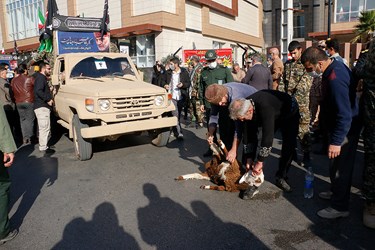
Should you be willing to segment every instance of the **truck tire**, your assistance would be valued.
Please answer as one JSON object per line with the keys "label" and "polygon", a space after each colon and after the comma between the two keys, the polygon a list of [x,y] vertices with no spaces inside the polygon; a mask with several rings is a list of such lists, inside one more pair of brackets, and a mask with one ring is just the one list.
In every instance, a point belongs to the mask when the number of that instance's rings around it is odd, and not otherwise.
{"label": "truck tire", "polygon": [[81,133],[81,128],[86,128],[89,126],[86,124],[81,123],[80,119],[79,119],[78,115],[75,114],[73,117],[73,140],[75,151],[75,153],[78,159],[82,161],[88,160],[91,158],[92,154],[92,145],[91,140],[86,139],[82,138]]}
{"label": "truck tire", "polygon": [[161,147],[166,146],[169,140],[170,134],[171,133],[170,128],[163,128],[165,129],[161,129],[157,130],[156,137],[152,140],[152,144],[158,147]]}

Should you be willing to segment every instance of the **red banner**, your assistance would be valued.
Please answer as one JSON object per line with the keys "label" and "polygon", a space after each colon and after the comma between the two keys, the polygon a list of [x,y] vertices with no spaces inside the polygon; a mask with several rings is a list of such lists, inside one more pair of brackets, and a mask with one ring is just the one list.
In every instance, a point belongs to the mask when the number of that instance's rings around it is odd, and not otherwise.
{"label": "red banner", "polygon": [[[200,62],[204,65],[206,64],[205,55],[205,53],[210,49],[205,49],[203,50],[184,50],[183,53],[183,62],[187,64],[190,62],[192,56],[196,55],[200,58]],[[215,50],[217,55],[217,58],[222,60],[222,64],[225,66],[230,67],[232,67],[232,50],[231,48],[228,48],[224,49],[219,49]]]}

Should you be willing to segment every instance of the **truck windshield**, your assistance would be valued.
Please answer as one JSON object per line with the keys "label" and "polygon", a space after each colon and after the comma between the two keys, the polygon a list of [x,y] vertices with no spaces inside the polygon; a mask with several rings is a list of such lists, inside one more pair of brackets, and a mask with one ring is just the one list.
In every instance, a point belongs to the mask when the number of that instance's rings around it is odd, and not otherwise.
{"label": "truck windshield", "polygon": [[73,68],[71,72],[70,78],[85,77],[95,78],[99,78],[110,75],[113,76],[135,75],[133,70],[130,65],[126,57],[115,58],[111,58],[105,57],[99,59],[93,57],[89,57],[82,60],[76,64]]}

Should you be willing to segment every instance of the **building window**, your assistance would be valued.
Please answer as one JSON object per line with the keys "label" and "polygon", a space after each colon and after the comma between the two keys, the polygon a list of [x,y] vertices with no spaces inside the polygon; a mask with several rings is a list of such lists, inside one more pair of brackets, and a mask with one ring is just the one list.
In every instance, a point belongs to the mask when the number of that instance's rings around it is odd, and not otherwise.
{"label": "building window", "polygon": [[353,22],[358,20],[361,11],[366,10],[374,10],[375,8],[375,1],[371,0],[336,0],[336,2],[335,7],[336,5],[335,14],[335,22]]}
{"label": "building window", "polygon": [[212,49],[221,49],[225,44],[226,43],[215,41],[213,41],[212,45],[213,45]]}
{"label": "building window", "polygon": [[38,36],[39,35],[38,24],[38,10],[39,8],[44,15],[44,0],[7,0],[5,5],[6,9],[6,17],[9,25],[8,40],[15,40]]}
{"label": "building window", "polygon": [[305,36],[305,17],[302,15],[294,15],[293,18],[293,37],[296,38],[304,38]]}
{"label": "building window", "polygon": [[152,67],[155,63],[155,37],[152,33],[152,35],[142,35],[133,37],[129,37],[131,38],[124,40],[127,42],[120,42],[120,49],[122,45],[127,46],[128,46],[129,54],[133,61],[139,68]]}

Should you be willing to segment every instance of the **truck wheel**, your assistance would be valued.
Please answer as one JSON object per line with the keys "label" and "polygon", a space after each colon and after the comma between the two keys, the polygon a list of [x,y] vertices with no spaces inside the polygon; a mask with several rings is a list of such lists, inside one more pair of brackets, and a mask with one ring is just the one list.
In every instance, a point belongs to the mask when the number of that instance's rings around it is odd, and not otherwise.
{"label": "truck wheel", "polygon": [[170,128],[167,128],[163,129],[157,130],[156,137],[152,140],[152,144],[159,147],[162,147],[167,145],[170,135]]}
{"label": "truck wheel", "polygon": [[89,140],[82,138],[81,133],[81,128],[87,128],[88,126],[87,124],[83,124],[78,117],[78,115],[74,115],[73,118],[73,139],[75,151],[75,153],[78,159],[82,161],[88,160],[91,158],[92,154],[92,145],[91,140]]}

